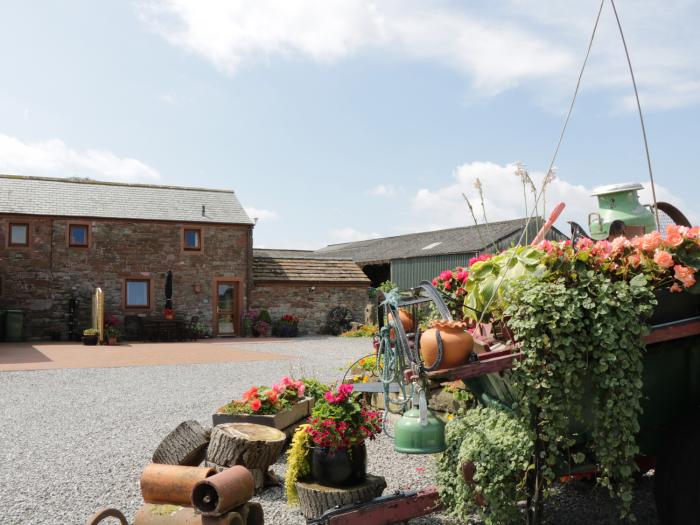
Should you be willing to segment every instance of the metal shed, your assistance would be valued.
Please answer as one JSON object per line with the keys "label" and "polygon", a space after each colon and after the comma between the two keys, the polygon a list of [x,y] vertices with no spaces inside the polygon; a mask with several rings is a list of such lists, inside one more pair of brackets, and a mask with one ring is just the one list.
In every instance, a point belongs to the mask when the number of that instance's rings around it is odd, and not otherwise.
{"label": "metal shed", "polygon": [[[430,280],[445,269],[468,265],[469,259],[482,253],[491,253],[505,249],[517,243],[528,220],[524,218],[475,226],[463,227],[432,231],[340,244],[330,245],[315,252],[316,257],[348,257],[361,266],[375,287],[385,280],[391,280],[401,288],[408,288],[416,285],[422,280]],[[533,239],[542,223],[542,219],[530,221],[525,239]],[[550,240],[564,240],[568,237],[553,227],[546,237]]]}

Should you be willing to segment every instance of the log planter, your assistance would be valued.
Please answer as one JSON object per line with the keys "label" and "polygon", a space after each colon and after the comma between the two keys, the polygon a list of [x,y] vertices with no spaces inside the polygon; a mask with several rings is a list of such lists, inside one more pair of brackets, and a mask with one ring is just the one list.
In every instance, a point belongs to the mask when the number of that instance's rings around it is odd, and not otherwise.
{"label": "log planter", "polygon": [[223,406],[212,416],[213,424],[215,426],[228,423],[250,423],[272,427],[281,430],[290,427],[310,415],[314,402],[314,398],[305,398],[291,407],[276,414],[268,415],[246,414],[227,414],[222,412]]}
{"label": "log planter", "polygon": [[296,486],[299,497],[300,509],[303,516],[308,519],[314,519],[320,517],[325,511],[338,506],[363,503],[381,496],[386,486],[385,478],[368,474],[364,482],[343,488],[336,488],[322,485],[312,482],[297,482]]}

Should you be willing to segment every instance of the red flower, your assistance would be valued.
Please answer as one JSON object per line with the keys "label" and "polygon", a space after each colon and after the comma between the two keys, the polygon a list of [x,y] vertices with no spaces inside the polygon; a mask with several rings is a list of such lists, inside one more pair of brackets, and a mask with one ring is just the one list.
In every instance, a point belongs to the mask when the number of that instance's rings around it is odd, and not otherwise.
{"label": "red flower", "polygon": [[250,402],[250,406],[253,411],[256,412],[260,410],[262,405],[260,399],[256,398],[251,401]]}

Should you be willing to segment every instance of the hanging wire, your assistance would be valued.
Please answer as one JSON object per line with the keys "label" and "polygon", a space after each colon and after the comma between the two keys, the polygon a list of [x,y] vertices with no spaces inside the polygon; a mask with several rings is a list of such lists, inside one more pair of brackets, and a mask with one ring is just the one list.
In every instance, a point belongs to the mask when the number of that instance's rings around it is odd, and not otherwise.
{"label": "hanging wire", "polygon": [[660,223],[652,167],[646,130],[634,73],[624,34],[614,0],[610,0],[614,13],[624,49],[633,87],[640,121],[644,144],[653,200],[655,217],[657,230],[660,230]]}
{"label": "hanging wire", "polygon": [[[569,107],[568,111],[561,130],[557,144],[546,172],[544,173],[550,173],[556,161],[565,133],[567,129],[580,88],[581,82],[590,54],[601,16],[605,0],[601,0],[594,25],[583,62],[578,77],[575,89]],[[547,177],[545,176],[543,183],[537,195],[533,206],[533,210],[528,217],[525,225],[516,245],[520,245],[528,229],[530,223],[537,212],[538,205],[543,193]],[[507,273],[506,270],[499,278],[494,289],[481,314],[478,322],[481,324],[500,287],[504,280]],[[509,268],[512,261],[516,254],[514,250],[510,255],[504,267]]]}

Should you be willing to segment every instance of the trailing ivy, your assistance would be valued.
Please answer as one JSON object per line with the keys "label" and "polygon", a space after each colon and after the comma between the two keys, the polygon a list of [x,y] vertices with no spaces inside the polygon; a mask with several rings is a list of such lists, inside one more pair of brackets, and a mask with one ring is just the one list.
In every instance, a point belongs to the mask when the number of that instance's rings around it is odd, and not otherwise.
{"label": "trailing ivy", "polygon": [[[437,479],[441,500],[453,517],[465,523],[475,508],[487,525],[501,525],[515,522],[521,515],[516,503],[525,497],[524,477],[531,459],[533,444],[531,433],[520,419],[511,414],[492,408],[476,408],[465,413],[463,417],[450,421],[446,428],[446,450],[438,461]],[[467,462],[474,463],[473,482],[465,482],[462,473],[462,465]]]}
{"label": "trailing ivy", "polygon": [[[525,358],[516,364],[512,378],[520,399],[518,408],[520,415],[535,428],[535,455],[533,462],[539,477],[534,501],[540,501],[543,486],[552,483],[562,467],[561,459],[568,460],[570,467],[585,460],[587,450],[575,447],[587,442],[600,470],[599,482],[621,501],[621,516],[628,516],[633,492],[634,457],[639,452],[634,438],[639,430],[638,417],[641,411],[642,368],[644,319],[651,314],[655,300],[643,276],[627,281],[612,282],[608,277],[591,270],[554,275],[551,280],[522,280],[506,291],[506,315]],[[591,421],[591,427],[579,429],[588,436],[577,434],[573,423]]]}

